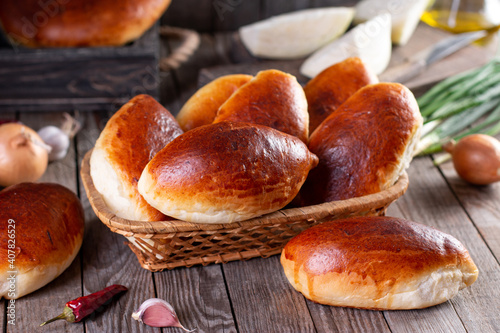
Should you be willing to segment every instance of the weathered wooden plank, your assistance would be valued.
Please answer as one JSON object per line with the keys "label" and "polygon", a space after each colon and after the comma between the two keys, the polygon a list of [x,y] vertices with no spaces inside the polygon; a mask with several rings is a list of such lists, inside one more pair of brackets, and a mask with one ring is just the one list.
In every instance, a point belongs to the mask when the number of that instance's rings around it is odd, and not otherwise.
{"label": "weathered wooden plank", "polygon": [[[53,281],[40,289],[16,301],[16,326],[8,325],[7,332],[25,332],[34,329],[44,321],[61,313],[66,302],[81,295],[81,275],[80,258],[78,255],[69,268]],[[58,183],[77,193],[77,184],[74,146],[72,144],[67,156],[63,160],[50,163],[40,182],[49,182]],[[47,125],[59,125],[62,117],[62,113],[20,113],[19,120],[28,126],[36,130]],[[83,325],[72,325],[63,321],[59,321],[50,324],[50,329],[54,331],[63,332],[83,332]]]}
{"label": "weathered wooden plank", "polygon": [[[175,104],[171,102],[169,111],[176,115],[183,105],[194,93],[198,88],[197,81],[200,69],[206,67],[213,66],[220,63],[223,61],[215,50],[214,42],[215,43],[213,36],[206,34],[202,34],[198,50],[178,69],[173,71],[173,76],[178,92],[178,97]],[[178,46],[178,41],[169,40],[170,49],[173,50]]]}
{"label": "weathered wooden plank", "polygon": [[[7,332],[12,333],[16,332],[23,333],[36,330],[41,323],[60,314],[68,301],[81,296],[81,277],[80,260],[78,256],[67,270],[66,270],[57,278],[44,287],[28,295],[16,300],[16,325],[7,325]],[[52,332],[84,332],[84,327],[80,324],[73,324],[60,320],[47,325],[45,329]]]}
{"label": "weathered wooden plank", "polygon": [[[458,330],[462,325],[467,332],[498,332],[500,328],[497,314],[491,309],[500,308],[500,272],[499,265],[495,258],[480,236],[472,221],[471,221],[439,172],[432,164],[429,158],[418,158],[413,160],[412,166],[409,170],[410,182],[409,191],[395,203],[404,217],[410,220],[433,226],[459,239],[469,251],[480,272],[478,280],[470,287],[460,291],[458,295],[448,302],[460,318],[460,323],[453,320],[450,316],[451,308],[442,306],[440,310],[450,310],[433,323],[438,327],[445,317],[449,320],[439,331],[447,331],[451,322]],[[412,325],[419,330],[423,321],[431,320],[437,316],[424,317],[425,311],[414,311],[411,315],[415,321],[409,323],[396,312],[387,312],[386,317],[391,328],[398,330],[402,326]]]}
{"label": "weathered wooden plank", "polygon": [[355,6],[357,2],[360,2],[357,0],[311,0],[311,7],[319,7],[340,6]]}
{"label": "weathered wooden plank", "polygon": [[[156,329],[154,330],[131,319],[132,312],[137,309],[144,300],[155,296],[153,282],[151,273],[141,268],[135,256],[124,243],[125,237],[112,232],[102,223],[98,220],[89,204],[85,191],[81,184],[80,189],[82,200],[86,215],[86,232],[82,248],[83,276],[83,293],[86,295],[113,284],[122,284],[129,288],[126,293],[106,307],[104,311],[98,313],[85,322],[86,332],[103,332],[111,330],[115,332],[140,332],[151,331],[160,332]],[[100,113],[86,113],[84,118],[85,128],[77,137],[78,166],[87,151],[93,147],[109,115]]]}
{"label": "weathered wooden plank", "polygon": [[[386,311],[384,314],[392,329],[397,328],[399,331],[408,333],[417,331],[428,332],[449,332],[450,330],[454,332],[466,332],[462,324],[458,315],[450,302],[447,302],[436,306],[424,309],[409,311]],[[408,214],[412,209],[411,202],[414,200],[418,201],[420,199],[416,198],[407,201],[399,200],[388,208],[386,215],[405,218],[412,220]],[[415,175],[410,180],[410,189],[425,196],[425,191],[417,190],[421,183],[415,180]],[[416,172],[412,171],[417,167],[416,163],[412,163],[408,172],[412,175]],[[410,191],[407,195],[411,195]]]}
{"label": "weathered wooden plank", "polygon": [[260,60],[252,55],[250,53],[245,47],[242,42],[239,34],[236,30],[236,32],[221,32],[215,34],[216,38],[216,48],[220,54],[223,54],[225,59],[227,59],[232,63],[236,64],[241,63],[251,64]]}
{"label": "weathered wooden plank", "polygon": [[[171,69],[170,71],[160,71],[159,76],[159,102],[163,105],[172,113],[172,110],[176,110],[180,109],[177,101],[179,93],[178,88],[175,81],[173,77],[174,73]],[[160,45],[160,58],[164,58],[168,56],[171,52],[167,41],[163,41]]]}
{"label": "weathered wooden plank", "polygon": [[[498,37],[494,35],[489,38],[489,42],[485,45],[480,46],[472,44],[432,64],[419,75],[403,83],[408,87],[417,95],[420,95],[429,89],[430,86],[448,77],[482,65],[489,61],[495,55],[498,45]],[[403,63],[410,57],[416,53],[439,41],[452,36],[449,32],[431,27],[421,22],[406,45],[393,47],[388,69]],[[379,75],[381,81],[391,81],[392,78],[385,72]]]}
{"label": "weathered wooden plank", "polygon": [[261,19],[262,18],[261,7],[261,1],[229,0],[216,0],[213,1],[215,12],[214,31],[233,31],[244,25],[252,23]]}
{"label": "weathered wooden plank", "polygon": [[174,270],[155,273],[155,281],[157,294],[159,298],[166,300],[173,305],[181,322],[186,328],[191,329],[196,328],[198,332],[237,332],[232,314],[229,298],[227,293],[220,265],[211,265],[204,267],[178,268]]}
{"label": "weathered wooden plank", "polygon": [[[199,81],[204,82],[209,79],[230,73],[254,73],[260,70],[272,68],[283,70],[297,77],[300,83],[304,84],[310,79],[300,74],[300,69],[303,59],[295,60],[268,60],[252,57],[242,44],[237,32],[218,34],[216,49],[225,49],[226,56],[233,64],[229,65],[225,64],[202,69]],[[431,85],[447,77],[484,64],[494,55],[498,41],[493,38],[486,48],[470,45],[445,58],[433,64],[420,75],[405,83],[415,94],[419,95]],[[389,64],[389,69],[402,63],[408,56],[421,50],[430,44],[437,42],[449,36],[449,33],[439,31],[424,24],[420,24],[408,44],[393,49],[391,60]],[[391,80],[386,74],[381,73],[381,80]]]}
{"label": "weathered wooden plank", "polygon": [[0,109],[14,111],[18,110],[29,111],[42,111],[69,110],[78,104],[79,110],[107,109],[115,98],[120,104],[126,96],[135,95],[138,88],[158,98],[157,86],[150,87],[149,81],[158,80],[158,75],[159,39],[156,25],[138,40],[130,44],[121,47],[46,49],[34,49],[22,48],[14,50],[7,48],[0,49]]}
{"label": "weathered wooden plank", "polygon": [[[474,186],[460,179],[453,167],[453,163],[450,161],[441,165],[440,168],[445,176],[448,183],[469,215],[490,249],[500,263],[500,182],[495,183],[487,186]],[[496,137],[500,140],[500,134]]]}
{"label": "weathered wooden plank", "polygon": [[263,70],[271,69],[275,69],[283,71],[295,76],[299,82],[299,83],[304,84],[309,80],[300,74],[299,70],[300,60],[290,60],[288,61],[262,61],[244,64],[240,63],[239,64],[215,66],[210,68],[205,68],[200,71],[199,84],[205,84],[218,77],[230,74],[249,74],[254,75]]}
{"label": "weathered wooden plank", "polygon": [[286,278],[279,262],[279,255],[264,259],[258,258],[247,261],[233,262],[224,265],[223,270],[231,299],[235,317],[239,332],[314,332],[315,328],[304,298],[291,287]]}
{"label": "weathered wooden plank", "polygon": [[305,9],[310,7],[310,0],[292,0],[294,1],[286,0],[264,0],[262,8],[262,19],[267,18],[273,16],[298,10]]}
{"label": "weathered wooden plank", "polygon": [[161,24],[192,29],[202,32],[213,32],[213,25],[215,14],[215,6],[218,4],[217,1],[181,0],[173,0],[161,20]]}
{"label": "weathered wooden plank", "polygon": [[347,308],[322,305],[309,301],[307,301],[308,306],[316,328],[318,332],[322,332],[326,333],[331,332],[391,332],[389,329],[382,312]]}
{"label": "weathered wooden plank", "polygon": [[418,332],[457,332],[468,332],[463,325],[460,318],[455,311],[453,305],[449,302],[445,302],[445,303],[432,307],[424,309],[405,311],[386,311],[384,314],[387,321],[390,327],[393,332],[403,332],[407,333]]}

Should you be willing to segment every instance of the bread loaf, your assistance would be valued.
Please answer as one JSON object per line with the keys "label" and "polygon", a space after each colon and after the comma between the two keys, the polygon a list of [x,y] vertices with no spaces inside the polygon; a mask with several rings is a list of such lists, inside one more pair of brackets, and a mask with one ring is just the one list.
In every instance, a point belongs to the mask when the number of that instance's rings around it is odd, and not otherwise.
{"label": "bread loaf", "polygon": [[458,294],[459,290],[471,285],[477,279],[478,270],[465,247],[455,238],[428,226],[393,217],[358,217],[323,223],[306,230],[288,242],[281,255],[281,262],[286,276],[292,286],[310,300],[327,305],[383,310],[394,309],[413,309],[429,307],[444,302]]}
{"label": "bread loaf", "polygon": [[419,139],[422,120],[416,100],[410,90],[398,83],[379,83],[366,86],[360,89],[324,120],[318,128],[311,135],[308,146],[311,151],[319,157],[318,167],[312,170],[300,193],[303,205],[311,205],[336,200],[342,200],[379,192],[393,185],[411,161],[414,148]]}
{"label": "bread loaf", "polygon": [[185,221],[207,223],[226,223],[245,220],[280,209],[292,200],[305,180],[310,169],[317,165],[317,157],[309,152],[306,145],[299,139],[266,126],[244,123],[220,122],[213,124],[199,127],[185,133],[173,140],[152,159],[145,168],[139,181],[139,191],[148,203],[165,214]]}
{"label": "bread loaf", "polygon": [[0,21],[7,35],[16,43],[31,47],[73,47],[96,46],[117,46],[125,44],[138,38],[158,20],[170,4],[170,0],[66,0],[50,1],[28,0],[19,1],[13,0],[1,0],[0,5]]}
{"label": "bread loaf", "polygon": [[220,77],[205,85],[192,95],[179,112],[176,118],[183,131],[187,131],[200,126],[212,123],[216,117],[219,107],[240,87],[252,79],[253,75],[235,74]]}
{"label": "bread loaf", "polygon": [[78,253],[82,243],[84,231],[84,215],[82,205],[74,193],[61,185],[48,183],[22,183],[6,188],[0,192],[0,298],[16,299],[37,290],[53,280],[63,272],[72,262]]}
{"label": "bread loaf", "polygon": [[147,204],[137,190],[137,183],[145,166],[153,157],[159,151],[169,142],[182,133],[181,129],[173,116],[151,96],[145,95],[138,95],[132,99],[111,117],[97,140],[90,159],[90,174],[97,190],[102,196],[106,204],[117,216],[131,220],[150,221],[155,221],[167,219],[162,213]]}
{"label": "bread loaf", "polygon": [[215,123],[223,121],[244,122],[258,124],[268,126],[283,132],[297,137],[304,142],[307,142],[308,136],[309,116],[307,110],[307,102],[304,92],[302,88],[294,76],[277,70],[266,70],[258,73],[254,78],[234,92],[228,100],[220,107],[214,120]]}
{"label": "bread loaf", "polygon": [[312,133],[328,115],[335,111],[338,107],[359,89],[369,84],[378,83],[378,78],[374,73],[370,72],[360,59],[356,57],[352,57],[333,65],[325,69],[305,85],[304,89],[308,104],[309,118],[309,133]]}

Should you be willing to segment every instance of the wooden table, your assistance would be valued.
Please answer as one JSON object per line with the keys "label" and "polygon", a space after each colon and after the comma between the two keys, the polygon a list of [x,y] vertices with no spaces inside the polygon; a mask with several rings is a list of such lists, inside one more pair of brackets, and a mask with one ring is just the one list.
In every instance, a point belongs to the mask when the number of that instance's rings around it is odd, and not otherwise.
{"label": "wooden table", "polygon": [[[408,311],[371,311],[325,306],[308,301],[287,282],[277,256],[206,266],[200,266],[153,273],[141,268],[135,256],[125,244],[125,238],[112,232],[97,219],[90,206],[79,176],[80,163],[85,153],[92,147],[111,113],[107,112],[85,112],[78,115],[84,127],[75,138],[68,155],[61,161],[51,163],[41,181],[60,183],[78,194],[85,208],[86,230],[81,252],[72,264],[60,277],[41,289],[16,301],[15,325],[7,324],[5,300],[0,301],[3,310],[0,314],[0,332],[181,332],[179,328],[151,328],[132,320],[131,315],[146,298],[157,297],[167,300],[174,306],[182,323],[189,328],[198,328],[198,332],[478,332],[500,332],[500,183],[483,187],[471,186],[459,180],[450,163],[434,168],[431,157],[415,158],[409,169],[410,186],[405,195],[389,207],[387,215],[401,217],[433,226],[458,238],[468,249],[480,272],[478,280],[451,300],[440,305],[425,309]],[[227,34],[203,35],[200,50],[178,70],[162,74],[160,86],[163,103],[175,114],[196,88],[199,70],[204,67],[232,63],[233,59]],[[60,313],[68,300],[94,292],[114,283],[128,285],[129,291],[103,311],[81,323],[71,324],[61,321],[39,328],[41,322]],[[58,124],[62,113],[2,113],[2,118],[14,117],[36,129],[49,124]]]}

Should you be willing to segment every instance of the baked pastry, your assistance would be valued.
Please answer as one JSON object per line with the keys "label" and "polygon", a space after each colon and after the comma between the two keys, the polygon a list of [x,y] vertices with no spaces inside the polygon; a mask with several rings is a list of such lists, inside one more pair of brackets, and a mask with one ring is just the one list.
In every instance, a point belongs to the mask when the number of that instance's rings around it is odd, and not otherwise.
{"label": "baked pastry", "polygon": [[419,139],[423,121],[416,101],[409,89],[399,83],[379,83],[362,87],[335,111],[327,117],[311,135],[308,146],[311,151],[319,157],[318,167],[312,170],[300,193],[303,206],[357,197],[382,191],[393,185],[411,162],[414,148]]}
{"label": "baked pastry", "polygon": [[[82,243],[84,231],[84,215],[83,208],[78,198],[72,191],[58,184],[44,183],[22,183],[5,188],[0,193],[0,200],[2,207],[0,214],[0,298],[16,299],[37,290],[52,281],[64,271],[72,262],[78,253]],[[11,279],[14,274],[15,280]]]}
{"label": "baked pastry", "polygon": [[307,110],[307,101],[303,89],[294,76],[277,70],[265,70],[260,72],[250,81],[235,91],[227,101],[221,105],[214,120],[215,123],[223,121],[242,122],[253,123],[268,126],[283,132],[297,137],[307,143],[308,136],[309,116]]}
{"label": "baked pastry", "polygon": [[133,98],[111,117],[97,140],[90,159],[90,174],[97,190],[102,196],[106,204],[117,216],[127,219],[145,221],[158,221],[166,218],[163,214],[152,207],[144,200],[137,190],[137,183],[144,168],[157,152],[182,132],[174,117],[161,105],[155,99],[148,95],[139,95]]}
{"label": "baked pastry", "polygon": [[0,21],[7,35],[16,43],[31,47],[75,47],[98,46],[117,46],[125,44],[138,38],[154,24],[162,15],[169,5],[171,0],[81,0],[50,1],[28,0],[19,1],[13,0],[1,0],[0,5]]}
{"label": "baked pastry", "polygon": [[304,231],[288,242],[281,255],[281,261],[286,277],[293,287],[310,300],[327,305],[384,310],[424,308],[442,303],[455,296],[459,290],[471,285],[477,279],[478,270],[465,247],[454,237],[428,226],[393,217],[358,217],[348,219],[325,222]]}
{"label": "baked pastry", "polygon": [[183,106],[176,117],[179,124],[185,132],[192,129],[203,125],[210,124],[213,122],[219,108],[237,89],[252,79],[254,76],[242,74],[235,74],[220,77],[203,86],[194,94],[189,99]]}
{"label": "baked pastry", "polygon": [[352,57],[328,67],[311,80],[305,85],[304,90],[308,102],[309,120],[309,133],[312,133],[328,115],[334,111],[345,101],[358,90],[364,86],[379,82],[378,77],[373,73],[369,71],[360,58]]}
{"label": "baked pastry", "polygon": [[281,209],[292,200],[305,180],[310,169],[318,163],[317,157],[309,152],[306,145],[300,139],[265,126],[246,123],[219,122],[214,124],[198,127],[176,138],[157,154],[145,168],[139,181],[139,191],[149,204],[168,215],[185,221],[204,223],[226,223],[245,220]]}

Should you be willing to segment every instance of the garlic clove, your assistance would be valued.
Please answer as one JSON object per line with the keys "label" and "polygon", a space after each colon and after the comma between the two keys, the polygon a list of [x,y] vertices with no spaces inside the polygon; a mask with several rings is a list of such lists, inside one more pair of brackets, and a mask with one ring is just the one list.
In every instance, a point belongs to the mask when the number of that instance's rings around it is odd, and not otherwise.
{"label": "garlic clove", "polygon": [[65,157],[69,148],[70,144],[70,140],[68,136],[59,128],[55,126],[47,126],[42,128],[38,131],[38,135],[41,137],[44,142],[52,148],[49,154],[49,161],[53,161],[61,159]]}
{"label": "garlic clove", "polygon": [[196,330],[189,330],[182,326],[177,316],[173,307],[167,302],[161,299],[155,298],[151,298],[142,303],[139,309],[132,314],[132,318],[149,326],[156,327],[177,327],[182,329],[187,332],[192,332]]}
{"label": "garlic clove", "polygon": [[38,135],[42,138],[43,142],[51,148],[51,151],[49,153],[49,161],[53,161],[63,159],[66,155],[68,151],[70,146],[71,140],[77,133],[80,130],[81,126],[80,122],[67,113],[63,113],[64,119],[63,123],[61,127],[51,126],[46,126],[42,128],[38,131]]}

